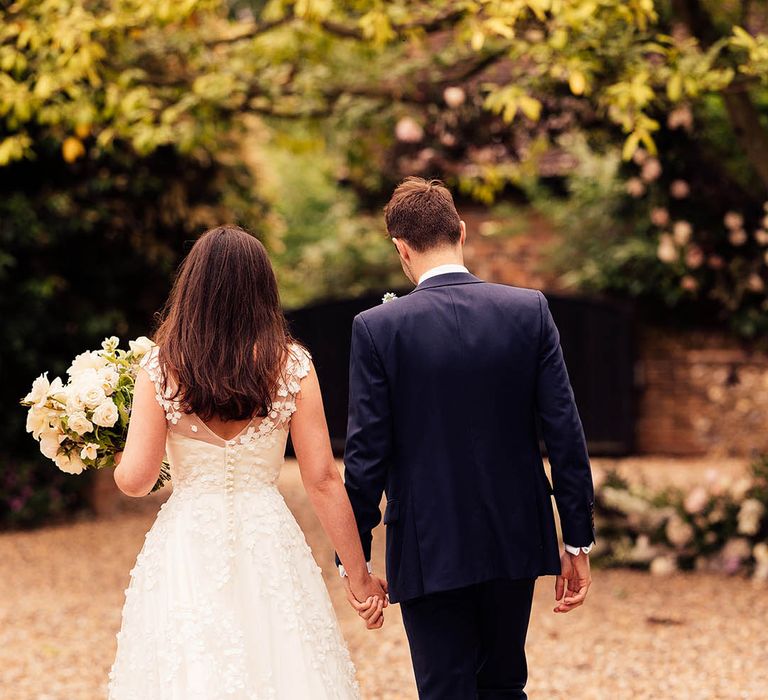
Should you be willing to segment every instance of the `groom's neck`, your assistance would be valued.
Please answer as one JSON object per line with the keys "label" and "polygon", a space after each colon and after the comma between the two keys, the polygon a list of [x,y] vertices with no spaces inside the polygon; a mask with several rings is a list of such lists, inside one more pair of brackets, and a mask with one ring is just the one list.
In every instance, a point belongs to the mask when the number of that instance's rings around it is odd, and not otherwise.
{"label": "groom's neck", "polygon": [[463,247],[459,246],[455,248],[443,248],[432,251],[427,251],[412,257],[412,263],[411,268],[416,282],[425,273],[432,269],[443,265],[452,264],[464,265]]}

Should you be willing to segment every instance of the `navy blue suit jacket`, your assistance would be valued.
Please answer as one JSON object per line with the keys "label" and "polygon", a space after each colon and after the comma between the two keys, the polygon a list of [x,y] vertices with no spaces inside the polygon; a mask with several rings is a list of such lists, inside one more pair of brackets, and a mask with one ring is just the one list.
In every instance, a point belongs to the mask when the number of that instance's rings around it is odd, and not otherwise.
{"label": "navy blue suit jacket", "polygon": [[408,295],[362,313],[354,319],[350,367],[350,400],[345,462],[345,484],[355,514],[366,558],[370,559],[372,530],[381,520],[379,505],[383,491],[388,499],[383,520],[387,527],[386,564],[391,600],[400,601],[498,578],[524,578],[560,573],[559,554],[551,497],[553,491],[543,467],[537,431],[538,416],[552,467],[554,490],[565,543],[582,547],[594,541],[592,477],[582,427],[559,344],[559,336],[544,295],[537,291],[486,283],[467,273],[452,273],[430,278]]}

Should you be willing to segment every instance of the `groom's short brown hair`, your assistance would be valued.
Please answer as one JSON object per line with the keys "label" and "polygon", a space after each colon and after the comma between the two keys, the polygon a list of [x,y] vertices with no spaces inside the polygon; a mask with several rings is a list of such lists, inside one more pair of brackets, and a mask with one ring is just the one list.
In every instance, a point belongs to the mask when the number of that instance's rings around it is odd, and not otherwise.
{"label": "groom's short brown hair", "polygon": [[461,234],[460,219],[450,192],[440,180],[428,180],[412,176],[406,178],[398,185],[385,209],[385,219],[388,232],[391,237],[404,240],[418,252],[458,243]]}

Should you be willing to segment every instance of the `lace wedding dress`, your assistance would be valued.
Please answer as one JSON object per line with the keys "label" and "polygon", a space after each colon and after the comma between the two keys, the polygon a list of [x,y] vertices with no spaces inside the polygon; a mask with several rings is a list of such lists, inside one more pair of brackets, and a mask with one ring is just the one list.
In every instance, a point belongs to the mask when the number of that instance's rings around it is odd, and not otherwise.
{"label": "lace wedding dress", "polygon": [[157,399],[166,412],[168,428],[166,449],[172,472],[173,494],[163,505],[139,555],[127,591],[116,659],[110,674],[109,700],[346,700],[359,698],[353,669],[319,569],[301,531],[276,487],[300,380],[309,372],[309,355],[294,345],[270,415],[253,420],[235,439],[223,440],[193,414],[186,414],[162,392],[162,372],[155,349],[143,364],[157,388]]}

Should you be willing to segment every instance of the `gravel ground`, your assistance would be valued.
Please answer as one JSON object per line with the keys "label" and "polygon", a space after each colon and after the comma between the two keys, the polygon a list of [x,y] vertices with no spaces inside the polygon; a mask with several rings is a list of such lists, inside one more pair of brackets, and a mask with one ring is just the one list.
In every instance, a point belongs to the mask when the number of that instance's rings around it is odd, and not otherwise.
{"label": "gravel ground", "polygon": [[[538,584],[529,638],[530,698],[691,700],[768,699],[768,588],[756,588],[750,581],[705,575],[677,575],[662,579],[631,571],[597,572],[587,606],[563,617],[552,614],[552,578],[542,579]],[[123,596],[129,572],[160,502],[154,497],[121,509],[119,515],[24,533],[0,535],[0,699],[5,700],[94,700],[105,696],[106,676],[113,658]],[[416,697],[398,606],[391,606],[383,631],[367,632],[346,605],[338,578],[333,569],[331,551],[305,498],[295,464],[288,463],[280,484],[321,564],[357,667],[365,700],[398,700]],[[374,563],[382,561],[383,533],[377,533]]]}

